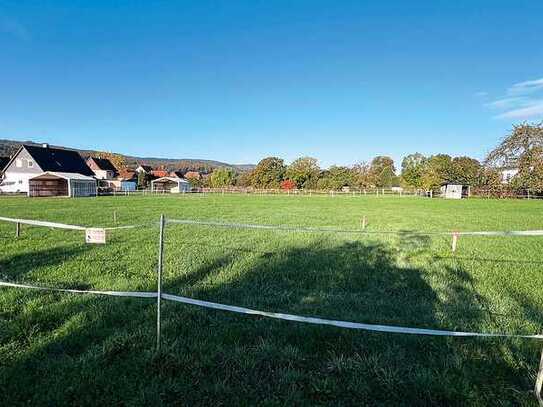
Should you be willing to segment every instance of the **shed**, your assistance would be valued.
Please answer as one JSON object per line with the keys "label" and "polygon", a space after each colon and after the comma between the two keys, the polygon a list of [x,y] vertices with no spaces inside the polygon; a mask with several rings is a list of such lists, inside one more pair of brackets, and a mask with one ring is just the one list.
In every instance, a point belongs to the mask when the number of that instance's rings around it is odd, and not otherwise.
{"label": "shed", "polygon": [[51,197],[56,196],[79,197],[96,196],[97,192],[97,181],[92,177],[75,173],[53,172],[45,172],[29,179],[29,186],[28,197]]}
{"label": "shed", "polygon": [[189,182],[184,178],[172,177],[162,177],[155,180],[151,181],[151,191],[167,191],[173,193],[185,193],[191,191],[191,186]]}
{"label": "shed", "polygon": [[446,199],[458,199],[465,198],[470,196],[470,187],[466,185],[454,184],[445,184],[440,187],[441,196]]}

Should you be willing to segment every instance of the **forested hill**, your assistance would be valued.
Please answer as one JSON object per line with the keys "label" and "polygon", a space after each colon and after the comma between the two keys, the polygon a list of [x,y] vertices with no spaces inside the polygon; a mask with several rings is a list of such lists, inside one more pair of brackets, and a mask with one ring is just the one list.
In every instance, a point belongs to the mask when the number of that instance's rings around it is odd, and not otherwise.
{"label": "forested hill", "polygon": [[[249,164],[231,164],[213,160],[195,159],[179,158],[181,159],[171,158],[141,157],[130,156],[119,153],[114,153],[123,157],[129,167],[135,167],[139,164],[144,164],[156,167],[164,167],[170,169],[198,170],[203,172],[207,172],[219,167],[228,167],[240,171],[247,171],[253,169],[255,165]],[[21,144],[41,145],[43,144],[31,141],[17,141],[4,139],[0,139],[0,156],[9,156],[15,152]],[[91,155],[96,154],[98,150],[83,150],[67,147],[50,145],[53,147],[78,151],[84,157]]]}

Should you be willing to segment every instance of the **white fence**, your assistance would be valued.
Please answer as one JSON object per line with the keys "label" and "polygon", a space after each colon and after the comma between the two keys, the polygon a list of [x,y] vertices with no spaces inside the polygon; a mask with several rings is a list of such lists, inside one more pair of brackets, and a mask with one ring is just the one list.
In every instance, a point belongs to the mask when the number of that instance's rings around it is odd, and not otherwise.
{"label": "white fence", "polygon": [[[238,223],[232,223],[187,219],[165,219],[162,214],[159,222],[160,228],[158,247],[157,292],[126,291],[105,291],[47,287],[15,282],[0,281],[0,287],[62,292],[74,294],[84,294],[151,299],[156,299],[157,303],[156,333],[157,341],[157,350],[160,350],[161,338],[162,300],[176,302],[211,309],[248,315],[254,315],[293,322],[331,326],[347,329],[399,334],[435,336],[446,336],[460,338],[478,337],[483,338],[517,338],[535,340],[543,340],[543,334],[523,333],[514,334],[495,332],[483,332],[455,331],[436,328],[418,328],[394,325],[369,324],[358,322],[336,320],[259,310],[244,307],[201,300],[162,292],[162,279],[164,268],[164,231],[167,224],[177,224],[226,228],[259,229],[306,233],[395,234],[399,231],[384,231],[333,229],[328,228],[298,227],[282,225],[269,225]],[[421,235],[447,235],[453,237],[453,250],[455,250],[458,237],[463,235],[478,236],[543,236],[543,230],[527,230],[525,231],[474,231],[412,232]],[[64,229],[79,232],[89,230],[85,226],[62,224],[53,222],[0,217],[0,221],[9,222],[16,224],[16,236],[20,236],[20,224],[41,227]],[[535,386],[535,393],[538,399],[542,403],[541,392],[543,384],[543,353],[542,351],[541,362]],[[129,225],[112,228],[102,228],[106,230],[112,230],[126,228],[135,228],[150,225]],[[151,224],[156,225],[156,221]]]}

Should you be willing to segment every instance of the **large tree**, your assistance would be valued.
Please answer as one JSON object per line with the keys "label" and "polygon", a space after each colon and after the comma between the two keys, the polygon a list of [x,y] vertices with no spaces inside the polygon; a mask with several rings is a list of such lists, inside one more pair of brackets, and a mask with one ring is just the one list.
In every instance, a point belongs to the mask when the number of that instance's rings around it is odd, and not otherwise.
{"label": "large tree", "polygon": [[251,181],[253,186],[257,188],[279,188],[280,184],[284,177],[285,169],[284,161],[282,159],[275,157],[267,157],[260,161],[253,172]]}
{"label": "large tree", "polygon": [[427,158],[423,155],[419,153],[415,153],[406,156],[402,161],[401,168],[402,166],[401,178],[404,185],[418,188],[422,187],[422,178],[425,167],[427,163]]}
{"label": "large tree", "polygon": [[309,157],[302,157],[293,161],[286,170],[285,178],[292,180],[296,183],[297,188],[315,188],[320,172],[320,170],[317,159]]}
{"label": "large tree", "polygon": [[422,187],[428,190],[436,190],[443,184],[450,182],[453,176],[453,168],[452,159],[449,155],[443,154],[438,154],[433,156],[432,156],[427,160],[422,173],[421,181]]}
{"label": "large tree", "polygon": [[534,148],[543,148],[543,123],[537,124],[530,124],[525,123],[514,126],[512,132],[503,139],[498,146],[487,155],[485,164],[496,167],[513,164],[517,164],[520,159]]}
{"label": "large tree", "polygon": [[463,156],[453,158],[450,173],[450,182],[460,184],[462,185],[479,186],[482,181],[482,166],[478,160],[468,157]]}
{"label": "large tree", "polygon": [[375,186],[373,182],[370,165],[366,162],[362,162],[354,165],[351,171],[352,173],[352,177],[353,185],[361,189],[370,187]]}
{"label": "large tree", "polygon": [[327,170],[322,172],[319,180],[316,186],[320,189],[329,190],[339,190],[346,186],[353,186],[353,174],[351,170],[347,167],[341,166],[332,166]]}
{"label": "large tree", "polygon": [[231,168],[222,167],[215,169],[211,175],[209,180],[210,186],[214,188],[218,188],[230,186],[234,184],[236,175],[234,171]]}
{"label": "large tree", "polygon": [[395,173],[395,168],[393,159],[387,156],[376,156],[372,161],[370,167],[370,172],[374,185],[378,187],[389,187],[394,186],[397,182],[397,177]]}

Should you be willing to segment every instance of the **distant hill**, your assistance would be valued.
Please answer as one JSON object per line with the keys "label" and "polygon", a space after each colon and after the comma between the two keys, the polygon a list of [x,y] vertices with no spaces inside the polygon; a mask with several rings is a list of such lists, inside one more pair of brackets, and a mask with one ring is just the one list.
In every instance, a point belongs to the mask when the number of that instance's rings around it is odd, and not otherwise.
{"label": "distant hill", "polygon": [[[227,167],[241,172],[253,170],[255,166],[252,164],[233,164],[212,160],[184,158],[168,158],[146,157],[138,157],[125,155],[121,153],[114,153],[123,156],[128,166],[136,168],[138,164],[144,164],[156,167],[163,167],[169,170],[195,170],[206,173],[211,172],[214,168],[223,167]],[[0,139],[0,157],[5,156],[9,156],[15,152],[21,144],[41,145],[41,143],[30,141],[20,141]],[[84,150],[60,146],[51,145],[52,147],[77,151],[84,157],[96,154],[97,150]]]}

